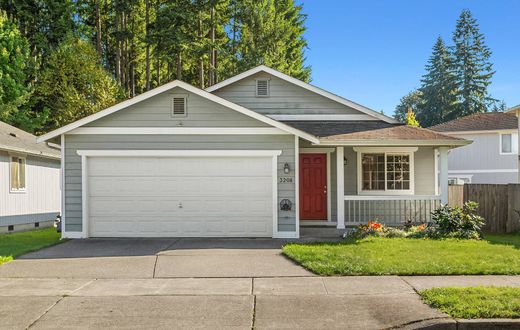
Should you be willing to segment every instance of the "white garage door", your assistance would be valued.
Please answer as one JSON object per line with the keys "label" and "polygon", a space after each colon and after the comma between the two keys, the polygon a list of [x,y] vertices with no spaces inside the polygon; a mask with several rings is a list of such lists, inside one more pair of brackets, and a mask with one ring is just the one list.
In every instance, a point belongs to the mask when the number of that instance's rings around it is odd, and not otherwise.
{"label": "white garage door", "polygon": [[88,188],[88,229],[91,237],[271,237],[273,222],[273,198],[272,157],[89,157],[87,164]]}

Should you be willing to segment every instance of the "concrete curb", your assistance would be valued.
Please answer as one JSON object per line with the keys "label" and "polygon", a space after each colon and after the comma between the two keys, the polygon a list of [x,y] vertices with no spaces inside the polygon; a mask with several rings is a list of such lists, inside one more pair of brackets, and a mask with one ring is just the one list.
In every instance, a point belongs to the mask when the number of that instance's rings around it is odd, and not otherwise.
{"label": "concrete curb", "polygon": [[516,329],[520,329],[520,319],[451,319],[448,318],[444,319],[434,319],[417,322],[397,327],[397,329],[417,329],[440,330],[472,330],[476,329],[481,330]]}

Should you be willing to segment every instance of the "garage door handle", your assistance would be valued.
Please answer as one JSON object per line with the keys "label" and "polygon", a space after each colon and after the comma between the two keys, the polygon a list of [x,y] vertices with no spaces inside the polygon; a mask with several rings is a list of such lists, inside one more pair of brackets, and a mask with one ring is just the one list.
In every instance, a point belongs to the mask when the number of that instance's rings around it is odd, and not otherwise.
{"label": "garage door handle", "polygon": [[178,206],[179,208],[183,208],[183,207],[182,203],[179,203]]}

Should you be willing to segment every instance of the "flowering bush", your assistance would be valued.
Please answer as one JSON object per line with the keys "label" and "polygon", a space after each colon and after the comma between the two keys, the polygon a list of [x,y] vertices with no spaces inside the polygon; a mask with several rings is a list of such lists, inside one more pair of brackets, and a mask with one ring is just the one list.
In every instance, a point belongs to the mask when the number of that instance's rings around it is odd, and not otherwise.
{"label": "flowering bush", "polygon": [[371,220],[365,225],[360,225],[355,228],[352,233],[351,232],[347,237],[362,238],[369,236],[386,237],[392,238],[413,237],[421,237],[426,236],[426,232],[427,226],[424,224],[413,226],[413,225],[402,229],[394,227],[387,226],[375,220]]}

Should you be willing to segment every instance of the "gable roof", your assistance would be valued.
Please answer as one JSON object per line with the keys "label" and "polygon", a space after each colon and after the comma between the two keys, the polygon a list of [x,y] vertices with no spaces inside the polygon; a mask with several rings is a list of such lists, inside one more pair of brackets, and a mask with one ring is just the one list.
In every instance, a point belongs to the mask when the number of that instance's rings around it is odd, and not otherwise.
{"label": "gable roof", "polygon": [[56,159],[60,159],[60,150],[57,148],[53,148],[45,144],[38,144],[36,136],[0,121],[0,150],[10,151]]}
{"label": "gable roof", "polygon": [[38,137],[37,141],[42,142],[61,135],[79,127],[104,117],[150,98],[154,96],[172,89],[178,87],[193,93],[238,112],[253,118],[314,143],[319,143],[319,139],[311,134],[307,133],[261,114],[231,102],[220,97],[198,88],[179,80],[176,80],[119,103],[113,106],[81,119]]}
{"label": "gable roof", "polygon": [[506,113],[509,113],[514,115],[517,114],[520,116],[520,104],[518,105],[517,105],[507,110],[506,109]]}
{"label": "gable roof", "polygon": [[489,112],[487,113],[476,113],[450,121],[430,127],[430,129],[440,132],[456,132],[479,131],[486,131],[518,129],[518,120],[514,114],[499,112]]}
{"label": "gable roof", "polygon": [[420,146],[446,146],[453,147],[466,145],[471,143],[471,141],[456,137],[436,132],[428,129],[403,125],[393,125],[395,126],[385,128],[373,129],[362,131],[357,131],[349,133],[330,136],[325,137],[320,139],[322,145],[326,145],[330,144],[335,145],[362,145],[402,146],[407,145]]}
{"label": "gable roof", "polygon": [[339,103],[389,123],[397,123],[399,122],[392,118],[354,102],[312,85],[270,68],[264,65],[261,65],[254,68],[227,79],[210,87],[206,88],[206,91],[213,92],[221,88],[260,72],[264,72],[281,79],[298,86],[322,96]]}

